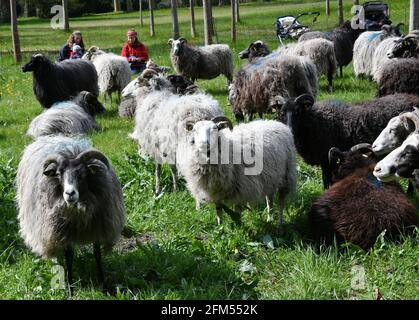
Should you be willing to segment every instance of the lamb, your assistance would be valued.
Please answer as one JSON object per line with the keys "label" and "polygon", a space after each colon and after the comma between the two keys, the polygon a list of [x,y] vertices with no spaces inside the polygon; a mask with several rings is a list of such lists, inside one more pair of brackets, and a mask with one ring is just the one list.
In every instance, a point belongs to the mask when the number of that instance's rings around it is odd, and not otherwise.
{"label": "lamb", "polygon": [[293,133],[297,150],[306,163],[313,165],[320,165],[322,169],[324,187],[328,188],[330,183],[331,175],[328,158],[328,152],[333,146],[345,151],[360,143],[372,143],[386,126],[390,119],[404,112],[410,111],[419,106],[419,97],[414,95],[397,94],[351,105],[338,100],[328,100],[315,103],[313,97],[305,94],[284,104],[279,115],[279,119],[290,127]]}
{"label": "lamb", "polygon": [[101,261],[101,245],[106,250],[110,250],[120,235],[125,223],[125,211],[121,186],[115,173],[107,158],[101,153],[91,147],[91,143],[86,139],[57,136],[50,136],[39,138],[25,149],[18,167],[16,184],[17,190],[18,217],[21,235],[25,243],[35,254],[45,258],[59,257],[64,252],[66,263],[66,268],[69,285],[73,283],[72,271],[73,249],[74,245],[93,243],[94,254],[97,265],[98,277],[103,283],[103,273]]}
{"label": "lamb", "polygon": [[401,36],[400,30],[399,30],[401,23],[395,27],[392,27],[388,25],[384,25],[381,31],[368,31],[361,34],[355,42],[353,50],[353,58],[354,72],[357,77],[361,75],[372,76],[372,61],[375,50],[377,47],[384,39],[395,36]]}
{"label": "lamb", "polygon": [[286,47],[280,47],[276,50],[281,54],[305,56],[312,60],[315,65],[319,76],[324,75],[328,78],[329,90],[331,91],[333,87],[333,78],[336,73],[337,69],[337,64],[334,45],[331,41],[325,39],[317,38],[296,43],[290,44]]}
{"label": "lamb", "polygon": [[68,100],[80,93],[82,91],[87,91],[98,97],[99,92],[98,84],[98,75],[94,66],[91,62],[79,60],[66,60],[60,63],[50,61],[44,54],[35,54],[28,63],[22,67],[22,72],[33,72],[33,88],[36,98],[44,108],[50,108],[54,103]]}
{"label": "lamb", "polygon": [[89,48],[83,57],[83,59],[92,61],[96,69],[99,76],[98,81],[99,89],[100,93],[105,93],[105,104],[106,102],[106,96],[108,95],[110,99],[110,105],[112,108],[112,93],[117,91],[119,99],[122,91],[128,84],[131,80],[131,70],[128,61],[123,57],[111,53],[107,53],[94,46]]}
{"label": "lamb", "polygon": [[378,84],[377,96],[381,97],[397,93],[402,93],[419,95],[419,59],[415,58],[404,58],[402,59],[396,59],[387,63],[383,66],[380,78]]}
{"label": "lamb", "polygon": [[241,67],[236,73],[232,83],[229,88],[229,94],[228,98],[234,114],[238,122],[243,121],[246,114],[250,121],[256,112],[261,116],[265,113],[271,112],[271,110],[280,108],[286,99],[306,93],[313,95],[317,95],[318,89],[318,81],[316,68],[308,58],[304,57],[289,56],[273,53],[267,56],[259,58]]}
{"label": "lamb", "polygon": [[397,183],[383,184],[374,177],[372,173],[378,157],[372,152],[370,145],[361,144],[354,147],[348,152],[343,152],[336,148],[332,148],[329,153],[330,163],[334,168],[333,179],[333,184],[330,189],[324,192],[313,204],[309,214],[310,238],[317,241],[324,240],[328,244],[332,244],[335,236],[338,243],[350,242],[367,251],[374,245],[378,236],[386,229],[386,234],[394,237],[400,234],[401,229],[418,226],[418,219],[415,208]]}
{"label": "lamb", "polygon": [[[130,136],[139,143],[139,154],[151,156],[154,160],[156,164],[156,180],[155,191],[156,195],[161,193],[160,181],[161,167],[164,162],[170,164],[171,168],[174,190],[176,190],[177,178],[177,172],[176,168],[177,160],[177,148],[179,140],[184,136],[184,126],[186,122],[197,122],[203,120],[208,120],[218,116],[224,115],[217,101],[208,95],[202,93],[198,93],[190,95],[179,95],[175,94],[169,90],[164,88],[161,90],[152,89],[150,93],[143,99],[139,99],[135,115],[135,130]],[[150,80],[152,88],[160,78]]]}
{"label": "lamb", "polygon": [[199,47],[188,44],[186,39],[182,38],[176,39],[178,40],[169,39],[168,43],[171,47],[170,58],[175,71],[179,74],[191,79],[193,82],[197,79],[213,79],[222,74],[231,82],[233,77],[233,71],[234,67],[233,60],[233,56],[231,50],[228,45],[221,44],[209,45]]}
{"label": "lamb", "polygon": [[72,135],[85,134],[89,132],[100,128],[95,119],[95,115],[101,113],[106,112],[104,108],[94,95],[88,92],[83,91],[71,101],[56,103],[51,108],[46,110],[32,121],[27,132],[27,135],[35,139],[40,136],[60,134],[67,135]]}
{"label": "lamb", "polygon": [[340,77],[343,78],[343,67],[348,65],[352,61],[353,55],[353,50],[354,44],[359,35],[362,30],[358,29],[351,29],[350,21],[346,21],[342,26],[334,29],[330,31],[323,32],[317,31],[307,32],[303,34],[299,37],[298,42],[300,42],[318,38],[323,38],[333,42],[334,46],[337,63],[340,69]]}
{"label": "lamb", "polygon": [[197,202],[215,203],[218,225],[222,220],[222,208],[226,210],[225,203],[234,204],[239,212],[243,206],[249,203],[255,203],[267,200],[269,215],[273,204],[274,196],[279,195],[279,211],[278,226],[282,225],[282,214],[285,207],[285,198],[296,190],[296,153],[291,132],[285,125],[273,120],[259,120],[233,127],[229,119],[225,117],[217,117],[213,119],[192,123],[187,122],[184,128],[190,133],[180,143],[179,147],[182,152],[178,152],[179,156],[178,166],[187,183],[187,187]]}

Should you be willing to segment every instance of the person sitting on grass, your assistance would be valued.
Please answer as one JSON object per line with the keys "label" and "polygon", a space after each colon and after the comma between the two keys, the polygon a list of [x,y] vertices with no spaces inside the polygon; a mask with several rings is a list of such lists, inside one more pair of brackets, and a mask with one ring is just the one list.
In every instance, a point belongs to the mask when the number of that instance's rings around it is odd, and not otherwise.
{"label": "person sitting on grass", "polygon": [[146,63],[149,58],[147,49],[138,39],[138,34],[134,29],[130,29],[127,34],[127,38],[128,38],[127,42],[122,49],[121,56],[126,57],[130,65],[132,74],[141,73],[146,67]]}
{"label": "person sitting on grass", "polygon": [[82,56],[83,55],[85,51],[85,47],[83,41],[82,35],[80,31],[74,31],[71,35],[67,41],[67,42],[60,50],[60,54],[59,61],[61,61],[69,59],[72,57],[73,47],[75,45],[80,46],[81,50],[80,52]]}

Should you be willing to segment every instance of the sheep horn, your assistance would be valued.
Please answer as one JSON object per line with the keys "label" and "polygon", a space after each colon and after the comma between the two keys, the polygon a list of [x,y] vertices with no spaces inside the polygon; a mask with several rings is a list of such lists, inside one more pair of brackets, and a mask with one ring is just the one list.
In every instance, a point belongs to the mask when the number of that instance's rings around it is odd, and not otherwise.
{"label": "sheep horn", "polygon": [[59,154],[51,154],[53,155],[49,155],[44,162],[43,167],[43,171],[52,163],[58,163],[62,161],[63,160],[63,156]]}
{"label": "sheep horn", "polygon": [[342,159],[340,158],[344,155],[342,151],[339,149],[335,147],[333,147],[329,150],[328,154],[328,158],[329,164],[332,164],[333,157],[336,156],[338,157],[336,158]]}
{"label": "sheep horn", "polygon": [[419,117],[416,115],[410,112],[411,113],[406,113],[402,115],[402,119],[407,119],[413,122],[415,129],[412,131],[416,131],[419,130]]}
{"label": "sheep horn", "polygon": [[79,154],[79,156],[75,159],[81,162],[86,162],[92,159],[96,159],[102,162],[109,168],[109,162],[107,158],[100,152],[97,150],[91,149]]}
{"label": "sheep horn", "polygon": [[398,23],[395,27],[397,29],[401,28],[400,27],[405,25],[405,24],[401,22],[402,23]]}
{"label": "sheep horn", "polygon": [[372,151],[372,145],[367,143],[362,143],[357,145],[356,145],[351,148],[350,151],[353,152],[359,151],[361,150],[365,150]]}
{"label": "sheep horn", "polygon": [[217,116],[219,117],[215,117],[210,120],[216,124],[220,123],[218,122],[226,121],[228,124],[229,129],[232,130],[233,130],[233,126],[231,122],[227,117],[223,116]]}

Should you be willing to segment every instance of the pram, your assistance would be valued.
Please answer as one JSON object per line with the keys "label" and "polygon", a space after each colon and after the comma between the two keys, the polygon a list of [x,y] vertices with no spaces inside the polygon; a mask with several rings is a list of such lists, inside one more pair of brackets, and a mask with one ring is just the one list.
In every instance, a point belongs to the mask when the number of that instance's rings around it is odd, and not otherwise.
{"label": "pram", "polygon": [[[284,45],[283,41],[289,38],[296,40],[301,34],[311,30],[311,28],[314,24],[316,22],[317,18],[320,14],[320,12],[306,12],[300,14],[295,17],[290,15],[282,16],[277,17],[275,22],[276,28],[276,34],[281,44]],[[304,16],[313,16],[312,21],[310,25],[305,25],[299,22],[298,19]]]}
{"label": "pram", "polygon": [[354,14],[359,16],[359,19],[355,22],[361,26],[359,27],[368,31],[379,31],[384,24],[390,25],[392,23],[390,19],[390,10],[388,5],[383,2],[379,1],[369,1],[360,6],[355,10]]}

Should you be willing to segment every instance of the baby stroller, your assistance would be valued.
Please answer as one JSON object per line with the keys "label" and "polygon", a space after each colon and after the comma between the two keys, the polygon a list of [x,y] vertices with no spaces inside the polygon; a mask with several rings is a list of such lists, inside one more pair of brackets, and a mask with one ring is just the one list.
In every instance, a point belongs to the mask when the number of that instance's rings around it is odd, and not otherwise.
{"label": "baby stroller", "polygon": [[370,1],[365,3],[361,6],[359,6],[357,10],[353,13],[361,18],[357,22],[361,28],[367,31],[379,31],[384,24],[390,25],[392,23],[390,19],[390,10],[388,5],[380,1]]}
{"label": "baby stroller", "polygon": [[[311,28],[314,24],[316,22],[317,18],[320,14],[320,12],[306,12],[302,13],[295,17],[290,15],[277,17],[275,22],[276,28],[276,34],[281,44],[284,45],[283,41],[289,38],[296,40],[301,34],[311,30]],[[304,16],[313,16],[312,21],[310,25],[305,25],[299,22],[298,18],[299,19]]]}

